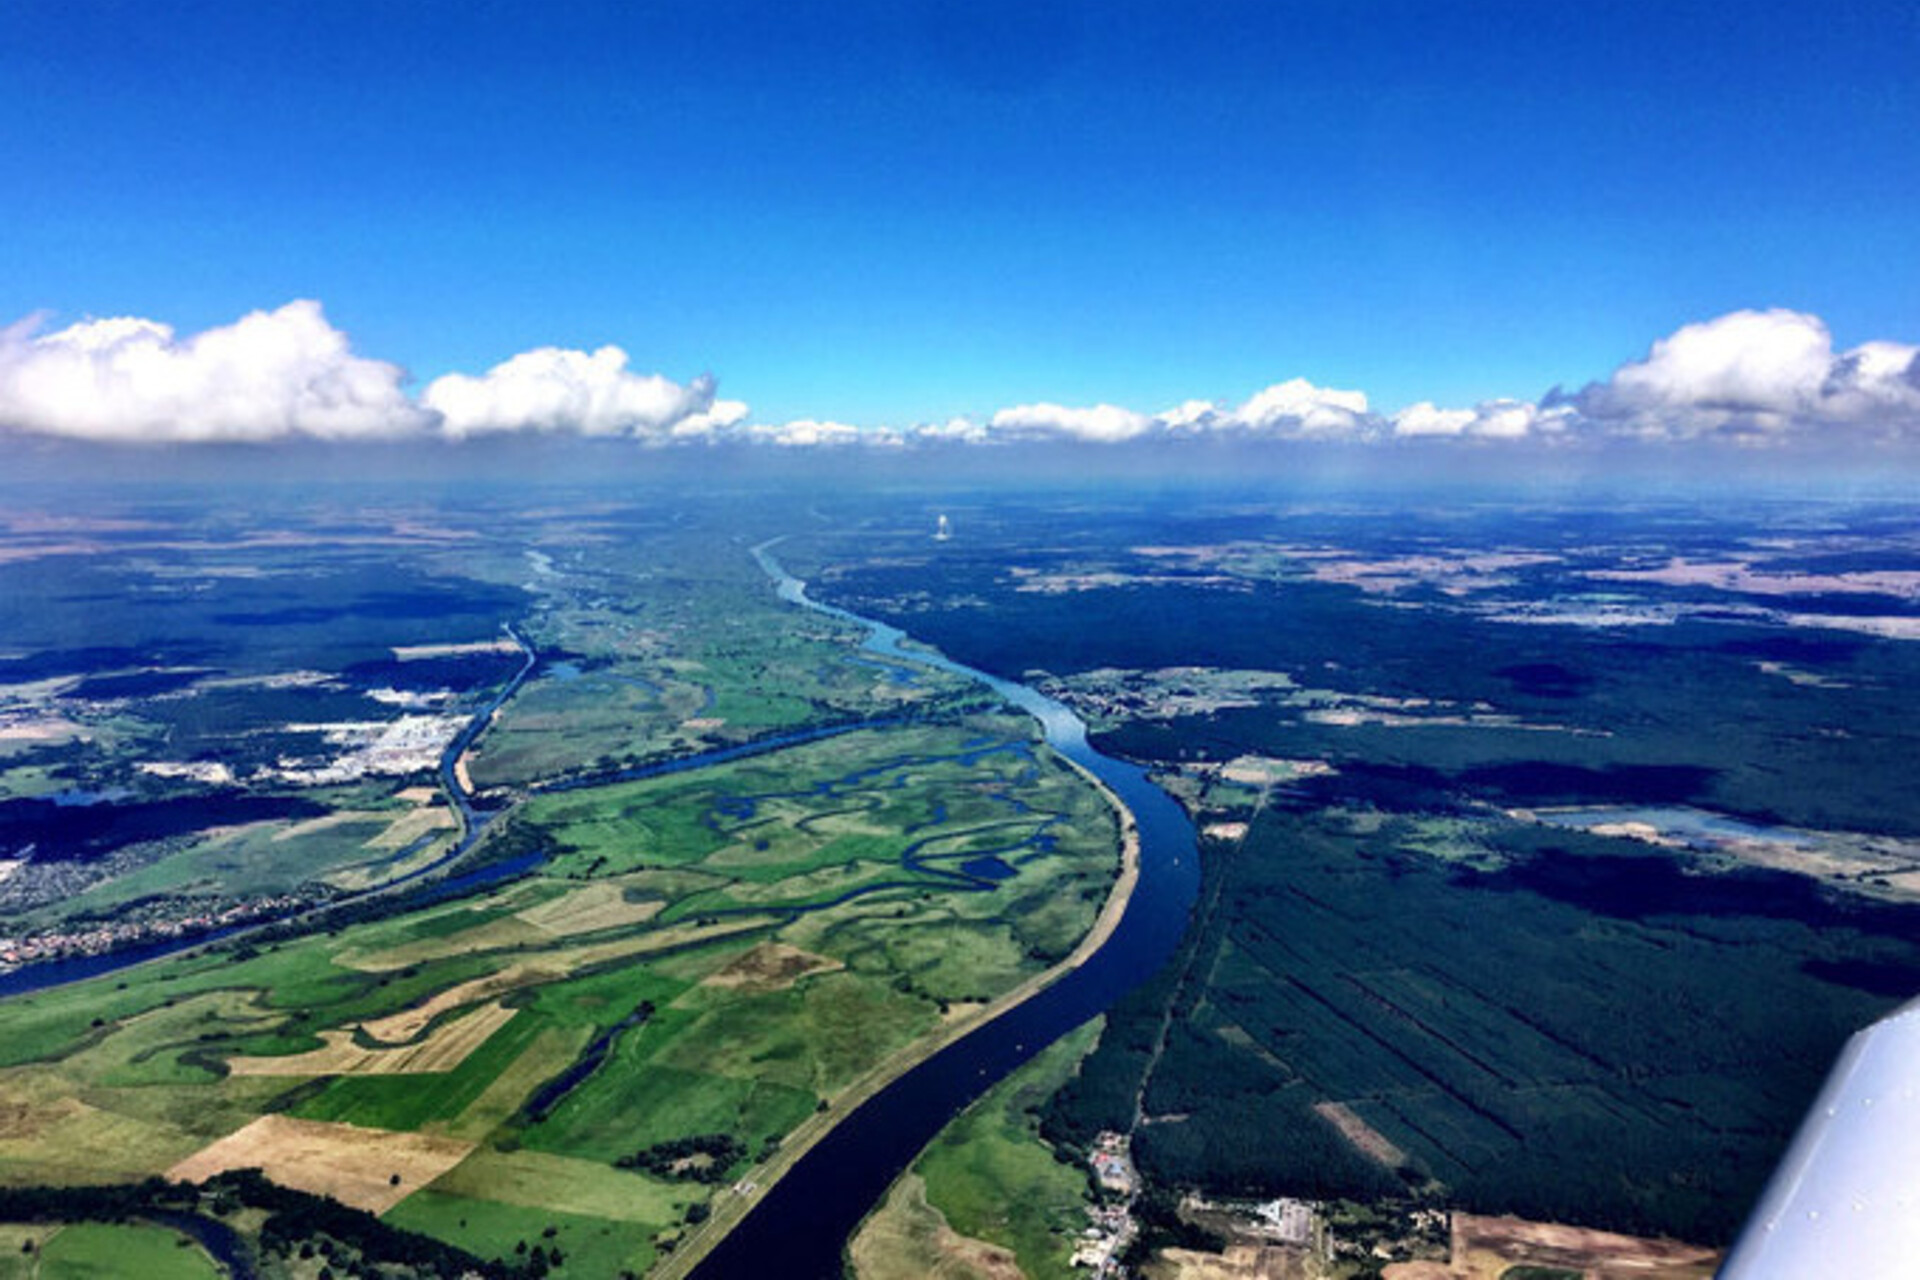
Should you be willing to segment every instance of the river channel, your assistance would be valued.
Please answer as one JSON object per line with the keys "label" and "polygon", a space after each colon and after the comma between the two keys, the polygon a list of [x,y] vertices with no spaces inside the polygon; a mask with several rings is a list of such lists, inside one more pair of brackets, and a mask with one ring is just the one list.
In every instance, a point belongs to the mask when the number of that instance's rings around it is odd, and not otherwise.
{"label": "river channel", "polygon": [[[1175,951],[1197,895],[1199,869],[1194,830],[1183,810],[1136,766],[1105,756],[1088,745],[1085,723],[1070,709],[1030,688],[973,668],[912,642],[900,629],[809,598],[805,584],[778,565],[764,544],[753,552],[785,601],[864,628],[863,654],[896,672],[931,667],[976,681],[1035,718],[1048,745],[1101,780],[1133,815],[1139,840],[1139,877],[1122,920],[1103,946],[1038,994],[947,1046],[857,1107],[796,1163],[692,1273],[697,1280],[776,1275],[804,1280],[841,1276],[844,1247],[855,1227],[927,1142],[960,1111],[1054,1040],[1100,1013],[1152,974]],[[103,955],[48,962],[0,975],[0,998],[87,978],[243,931],[243,926],[188,938],[168,939]],[[464,854],[492,814],[474,807],[455,774],[454,761],[536,665],[530,644],[514,633],[527,655],[521,670],[449,746],[440,765],[447,791],[462,813],[466,830],[451,854],[386,886],[413,881]],[[872,725],[865,722],[833,726],[624,771],[620,777],[636,777],[690,769]],[[450,877],[431,896],[444,898],[531,870],[538,854]]]}
{"label": "river channel", "polygon": [[1199,867],[1194,830],[1184,811],[1137,766],[1105,756],[1088,745],[1085,725],[1072,710],[1026,686],[988,674],[915,644],[898,628],[810,599],[804,582],[785,572],[764,544],[753,552],[786,601],[866,628],[865,652],[891,662],[930,666],[980,682],[1038,720],[1047,744],[1103,781],[1133,814],[1139,837],[1140,876],[1120,924],[1100,950],[1038,994],[935,1054],[858,1107],[791,1168],[692,1273],[695,1280],[776,1275],[806,1279],[842,1276],[844,1248],[854,1229],[926,1143],[966,1106],[1054,1040],[1105,1010],[1158,969],[1174,953],[1197,895]]}

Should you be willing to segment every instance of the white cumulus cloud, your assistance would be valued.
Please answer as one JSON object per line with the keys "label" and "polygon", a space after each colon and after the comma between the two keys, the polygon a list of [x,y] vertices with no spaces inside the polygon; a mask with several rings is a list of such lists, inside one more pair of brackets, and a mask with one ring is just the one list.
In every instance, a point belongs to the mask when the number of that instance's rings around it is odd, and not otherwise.
{"label": "white cumulus cloud", "polygon": [[[746,430],[749,439],[784,447],[794,448],[850,445],[864,443],[882,443],[876,432],[865,431],[846,423],[808,419],[801,419],[778,424],[756,424]],[[888,440],[897,440],[897,433],[886,432]]]}
{"label": "white cumulus cloud", "polygon": [[1175,435],[1197,434],[1220,427],[1229,419],[1214,401],[1192,399],[1157,414],[1156,418],[1167,433]]}
{"label": "white cumulus cloud", "polygon": [[993,432],[1013,436],[1072,439],[1104,443],[1113,443],[1135,439],[1155,429],[1155,420],[1147,415],[1110,404],[1101,404],[1089,407],[1070,407],[1044,402],[1002,409],[992,415],[988,425]]}
{"label": "white cumulus cloud", "polygon": [[1375,426],[1364,392],[1319,387],[1305,379],[1297,377],[1269,387],[1250,398],[1229,416],[1233,425],[1258,434],[1288,437],[1330,438],[1363,434]]}
{"label": "white cumulus cloud", "polygon": [[593,353],[545,346],[516,355],[478,377],[453,373],[435,380],[426,390],[421,402],[440,417],[444,433],[453,438],[500,432],[576,432],[584,435],[649,437],[668,432],[687,420],[703,419],[695,425],[713,425],[715,382],[706,376],[683,385],[657,374],[638,374],[629,370],[627,352],[608,344]]}
{"label": "white cumulus cloud", "polygon": [[718,399],[712,376],[682,381],[633,369],[626,351],[611,345],[588,351],[547,346],[516,354],[481,374],[449,373],[411,396],[399,365],[358,355],[314,301],[297,301],[185,336],[164,323],[131,317],[90,320],[45,334],[33,319],[0,330],[0,433],[35,433],[110,442],[269,441],[279,439],[471,438],[515,433],[575,435],[661,444],[749,444],[792,448],[929,448],[1041,442],[1119,445],[1211,439],[1237,443],[1618,441],[1772,443],[1820,438],[1920,441],[1920,346],[1877,340],[1839,351],[1820,317],[1786,309],[1739,311],[1682,327],[1574,395],[1551,391],[1539,401],[1499,398],[1460,408],[1423,400],[1389,414],[1372,409],[1366,392],[1317,385],[1301,376],[1273,383],[1242,401],[1189,399],[1153,414],[1107,402],[1076,406],[1041,401],[909,427],[853,426],[824,415],[770,424],[754,424],[744,401]]}
{"label": "white cumulus cloud", "polygon": [[1442,409],[1427,400],[1407,407],[1391,417],[1395,435],[1406,437],[1457,437],[1466,433],[1476,419],[1475,411],[1470,409]]}
{"label": "white cumulus cloud", "polygon": [[921,423],[911,429],[910,436],[914,441],[974,444],[988,440],[988,428],[970,418],[963,416],[955,416],[943,423]]}
{"label": "white cumulus cloud", "polygon": [[1755,440],[1781,439],[1790,433],[1827,426],[1909,429],[1920,423],[1920,348],[1892,342],[1874,342],[1837,354],[1828,328],[1818,316],[1784,309],[1739,311],[1685,327],[1654,343],[1646,358],[1623,365],[1604,382],[1589,385],[1573,401],[1584,417],[1605,428],[1637,436],[1683,438],[1718,435]]}
{"label": "white cumulus cloud", "polygon": [[[1194,398],[1152,415],[1110,404],[1074,408],[1045,402],[1001,409],[988,420],[988,434],[1002,439],[1047,439],[1116,443],[1159,437],[1192,437],[1233,434],[1281,439],[1338,439],[1367,437],[1377,432],[1380,420],[1369,411],[1365,393],[1320,387],[1300,377],[1265,388],[1237,407]],[[944,429],[922,429],[921,434],[960,439],[977,438],[951,426]]]}
{"label": "white cumulus cloud", "polygon": [[676,421],[668,433],[677,440],[723,439],[748,416],[749,407],[744,401],[716,399],[706,411],[689,415]]}
{"label": "white cumulus cloud", "polygon": [[1389,419],[1394,436],[1402,438],[1467,438],[1513,440],[1560,435],[1575,427],[1577,415],[1570,405],[1543,407],[1532,402],[1498,398],[1465,409],[1444,409],[1424,400],[1399,411]]}
{"label": "white cumulus cloud", "polygon": [[121,442],[258,441],[300,436],[334,440],[398,435],[428,429],[434,420],[401,390],[405,374],[397,365],[353,355],[345,334],[329,325],[318,302],[301,300],[183,338],[167,325],[134,317],[92,320],[37,337],[28,323],[0,332],[0,427],[39,433]]}

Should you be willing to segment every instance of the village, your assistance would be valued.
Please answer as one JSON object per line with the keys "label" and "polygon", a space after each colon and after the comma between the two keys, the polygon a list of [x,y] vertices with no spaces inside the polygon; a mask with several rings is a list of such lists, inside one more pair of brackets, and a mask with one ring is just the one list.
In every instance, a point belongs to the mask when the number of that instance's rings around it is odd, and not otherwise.
{"label": "village", "polygon": [[22,937],[0,937],[0,974],[34,962],[104,954],[130,946],[215,932],[223,929],[285,915],[312,905],[312,900],[292,893],[251,898],[216,908],[198,908],[185,915],[123,918],[77,930],[59,930]]}
{"label": "village", "polygon": [[[1225,1242],[1224,1253],[1213,1254],[1186,1249],[1164,1249],[1157,1252],[1154,1274],[1216,1278],[1225,1276],[1282,1280],[1305,1280],[1334,1274],[1328,1267],[1339,1254],[1353,1252],[1337,1245],[1322,1204],[1284,1197],[1262,1202],[1212,1202],[1190,1194],[1181,1200],[1179,1216]],[[1141,1175],[1133,1161],[1129,1135],[1105,1130],[1097,1135],[1087,1159],[1094,1181],[1103,1194],[1099,1203],[1088,1208],[1089,1224],[1083,1231],[1071,1259],[1072,1266],[1086,1269],[1093,1280],[1120,1280],[1129,1275],[1128,1254],[1142,1233],[1135,1206],[1143,1190]]]}
{"label": "village", "polygon": [[1097,1136],[1088,1161],[1099,1189],[1120,1199],[1116,1201],[1104,1199],[1088,1208],[1090,1221],[1071,1259],[1072,1266],[1089,1268],[1095,1280],[1114,1280],[1127,1274],[1122,1261],[1139,1231],[1131,1209],[1140,1187],[1138,1172],[1132,1162],[1129,1136],[1105,1130]]}

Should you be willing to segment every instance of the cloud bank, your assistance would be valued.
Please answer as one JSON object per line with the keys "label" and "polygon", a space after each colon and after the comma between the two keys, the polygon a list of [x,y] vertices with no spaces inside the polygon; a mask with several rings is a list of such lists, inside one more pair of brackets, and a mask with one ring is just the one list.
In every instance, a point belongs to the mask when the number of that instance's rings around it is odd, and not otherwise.
{"label": "cloud bank", "polygon": [[1827,326],[1814,315],[1778,309],[1739,312],[1685,327],[1654,343],[1646,358],[1621,366],[1606,382],[1591,384],[1568,402],[1582,417],[1604,429],[1646,438],[1724,437],[1750,443],[1776,442],[1799,432],[1844,429],[1879,434],[1912,434],[1920,424],[1920,348],[1892,342],[1870,342],[1843,353],[1836,352]]}
{"label": "cloud bank", "polygon": [[22,431],[108,441],[256,441],[296,436],[341,440],[418,432],[431,426],[432,414],[411,401],[402,389],[404,373],[398,366],[352,355],[345,335],[328,324],[317,302],[299,301],[182,339],[166,324],[131,317],[90,321],[37,337],[29,324],[15,325],[0,335],[0,424]]}
{"label": "cloud bank", "polygon": [[[705,375],[684,386],[657,374],[641,375],[628,370],[628,353],[611,344],[591,353],[546,347],[516,355],[479,377],[451,373],[430,383],[420,400],[426,410],[438,416],[440,431],[452,438],[507,432],[574,432],[590,436],[656,437],[692,421],[699,430],[727,423],[714,419],[716,381]],[[723,407],[722,419],[734,411]]]}
{"label": "cloud bank", "polygon": [[166,324],[140,318],[93,319],[44,335],[30,319],[0,332],[0,430],[111,442],[169,443],[418,438],[436,436],[451,440],[501,433],[556,433],[660,439],[728,430],[747,415],[744,403],[716,400],[714,379],[702,375],[683,386],[661,375],[631,372],[626,353],[611,345],[591,353],[547,347],[516,355],[478,377],[453,373],[432,382],[416,400],[405,391],[406,372],[397,365],[353,354],[347,335],[331,325],[317,302],[300,300],[183,338]]}
{"label": "cloud bank", "polygon": [[297,301],[183,338],[163,322],[134,318],[90,320],[44,335],[32,318],[0,331],[0,433],[151,443],[393,439],[465,440],[511,435],[617,438],[650,445],[742,443],[793,449],[947,447],[1045,442],[1093,447],[1194,439],[1371,444],[1446,441],[1492,448],[1503,442],[1726,442],[1746,446],[1842,441],[1920,441],[1920,346],[1877,340],[1840,352],[1820,317],[1790,310],[1739,311],[1683,327],[1573,394],[1554,389],[1537,400],[1502,398],[1454,408],[1424,400],[1388,414],[1375,410],[1363,391],[1321,386],[1296,375],[1235,402],[1194,398],[1155,413],[1109,403],[1075,406],[1042,401],[1006,407],[986,415],[896,428],[861,428],[829,419],[755,423],[745,402],[719,398],[711,375],[682,381],[633,369],[627,352],[612,344],[591,352],[546,346],[514,355],[481,374],[448,373],[411,396],[400,366],[357,354],[315,301]]}

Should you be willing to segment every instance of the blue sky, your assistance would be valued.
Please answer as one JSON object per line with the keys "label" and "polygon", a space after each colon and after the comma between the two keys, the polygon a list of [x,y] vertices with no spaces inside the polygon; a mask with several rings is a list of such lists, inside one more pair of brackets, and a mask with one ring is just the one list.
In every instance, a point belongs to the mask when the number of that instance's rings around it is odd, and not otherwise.
{"label": "blue sky", "polygon": [[1600,379],[1683,326],[1744,309],[1782,308],[1823,318],[1840,350],[1873,339],[1920,341],[1920,11],[1909,2],[1603,3],[984,3],[258,4],[20,0],[0,46],[0,171],[8,175],[0,261],[0,322],[44,311],[43,328],[130,314],[194,332],[299,298],[316,299],[358,352],[403,366],[419,385],[454,370],[477,374],[529,348],[621,346],[636,369],[685,383],[706,371],[759,418],[904,425],[1034,403],[1124,405],[1150,414],[1194,397],[1235,403],[1287,378],[1366,392],[1376,410],[1521,398]]}

